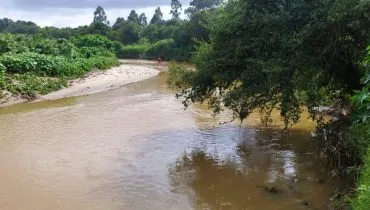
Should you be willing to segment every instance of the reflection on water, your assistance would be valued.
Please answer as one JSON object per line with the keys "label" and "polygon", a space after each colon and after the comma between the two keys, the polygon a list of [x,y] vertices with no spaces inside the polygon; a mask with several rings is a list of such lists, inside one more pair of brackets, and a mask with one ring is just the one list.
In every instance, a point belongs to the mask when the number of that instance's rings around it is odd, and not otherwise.
{"label": "reflection on water", "polygon": [[72,98],[57,99],[59,100],[49,101],[34,102],[28,103],[24,103],[12,105],[13,106],[0,107],[0,115],[2,115],[12,113],[12,114],[17,113],[21,113],[30,112],[39,109],[52,108],[70,106],[75,104],[77,98],[75,97],[70,97]]}
{"label": "reflection on water", "polygon": [[[332,188],[322,184],[319,180],[327,178],[324,171],[320,171],[319,163],[315,162],[311,153],[312,149],[306,132],[292,130],[288,135],[283,135],[277,130],[253,130],[228,127],[211,130],[217,135],[213,138],[219,139],[221,135],[225,139],[232,138],[235,133],[239,135],[234,143],[229,141],[223,143],[211,138],[204,140],[203,148],[187,153],[178,159],[176,163],[169,169],[170,179],[175,192],[186,195],[193,201],[195,209],[325,209]],[[273,194],[259,186],[274,187],[278,189],[278,194]]]}
{"label": "reflection on water", "polygon": [[[334,181],[323,184],[318,180],[328,180],[313,154],[315,150],[308,136],[313,123],[303,120],[300,126],[283,135],[279,129],[266,129],[256,126],[259,118],[253,115],[249,120],[253,127],[241,126],[234,123],[219,126],[219,122],[228,121],[229,116],[225,114],[213,120],[204,106],[195,106],[185,111],[181,104],[165,86],[166,73],[157,77],[141,82],[128,85],[113,91],[87,96],[0,108],[0,209],[38,209],[42,210],[57,209],[183,209],[326,209],[325,204],[336,186]],[[280,191],[276,194],[272,194],[257,186],[276,187]]]}

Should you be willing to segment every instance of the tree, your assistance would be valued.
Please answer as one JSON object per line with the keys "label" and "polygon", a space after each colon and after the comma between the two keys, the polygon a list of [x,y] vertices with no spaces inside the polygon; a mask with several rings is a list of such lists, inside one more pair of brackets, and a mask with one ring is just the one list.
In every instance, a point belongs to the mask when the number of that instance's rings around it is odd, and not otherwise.
{"label": "tree", "polygon": [[90,25],[89,30],[90,33],[95,34],[108,35],[110,29],[109,26],[109,20],[108,22],[107,17],[103,8],[104,7],[98,6],[95,11],[94,14],[94,19],[92,24]]}
{"label": "tree", "polygon": [[138,24],[140,23],[139,19],[139,15],[137,14],[135,10],[131,10],[131,11],[128,17],[128,21],[131,21]]}
{"label": "tree", "polygon": [[0,32],[5,32],[19,34],[35,34],[39,32],[41,28],[34,23],[30,21],[23,21],[19,20],[15,22],[7,18],[3,18],[5,19],[0,19]]}
{"label": "tree", "polygon": [[179,0],[172,0],[171,3],[171,9],[170,14],[172,14],[172,18],[175,19],[179,19],[180,15],[181,15],[182,5]]}
{"label": "tree", "polygon": [[163,12],[162,14],[161,10],[160,7],[156,8],[155,12],[150,22],[150,24],[161,25],[163,22]]}
{"label": "tree", "polygon": [[95,11],[94,14],[94,18],[93,23],[102,23],[108,25],[109,25],[109,20],[108,22],[106,14],[105,12],[103,8],[104,7],[98,6]]}
{"label": "tree", "polygon": [[141,13],[139,17],[139,24],[144,26],[147,25],[147,18],[145,14],[146,13]]}
{"label": "tree", "polygon": [[92,23],[89,27],[88,33],[94,34],[98,34],[102,35],[107,36],[110,30],[110,28],[107,24],[98,22],[94,23]]}
{"label": "tree", "polygon": [[13,24],[14,24],[14,21],[10,20],[12,19],[5,18],[4,19],[0,19],[0,32],[5,32],[8,27]]}
{"label": "tree", "polygon": [[221,1],[222,0],[192,0],[194,1],[190,2],[190,6],[191,6],[197,9],[197,10],[201,10],[209,8],[214,8],[219,5],[220,5]]}
{"label": "tree", "polygon": [[142,37],[143,37],[147,38],[149,41],[153,43],[154,42],[159,40],[158,37],[158,26],[154,24],[150,24],[143,30]]}
{"label": "tree", "polygon": [[190,18],[196,13],[203,10],[207,9],[211,9],[216,7],[220,5],[221,1],[222,0],[194,0],[190,2],[190,7],[185,10],[185,14]]}
{"label": "tree", "polygon": [[194,61],[198,70],[188,79],[188,83],[192,88],[182,90],[186,105],[192,102],[203,102],[207,100],[216,113],[221,110],[221,104],[233,110],[235,119],[243,120],[256,109],[260,109],[268,117],[272,109],[278,109],[287,126],[299,119],[302,104],[308,108],[311,114],[315,116],[315,107],[331,105],[335,100],[343,98],[353,90],[361,88],[358,82],[362,71],[359,65],[370,36],[370,3],[359,0],[342,1],[330,0],[313,0],[309,4],[305,1],[295,0],[288,1],[284,0],[271,1],[249,0],[236,0],[227,2],[225,7],[219,9],[210,17],[207,26],[210,32],[210,43],[206,42],[200,46],[195,54]]}
{"label": "tree", "polygon": [[125,22],[125,19],[121,17],[118,17],[116,20],[116,21],[112,27],[114,30],[118,30],[120,28],[121,24]]}
{"label": "tree", "polygon": [[138,42],[140,38],[139,33],[141,28],[140,25],[134,22],[130,21],[125,21],[121,26],[119,32],[121,39],[120,41],[125,44],[129,44],[136,43]]}

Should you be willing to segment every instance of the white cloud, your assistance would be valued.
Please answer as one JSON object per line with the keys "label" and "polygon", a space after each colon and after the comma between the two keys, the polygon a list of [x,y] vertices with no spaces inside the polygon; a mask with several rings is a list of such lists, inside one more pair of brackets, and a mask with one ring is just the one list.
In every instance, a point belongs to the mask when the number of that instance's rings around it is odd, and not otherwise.
{"label": "white cloud", "polygon": [[[52,9],[45,9],[38,11],[32,11],[11,9],[7,9],[0,7],[0,18],[9,18],[13,20],[20,20],[31,21],[41,26],[69,27],[76,27],[82,25],[87,25],[91,23],[93,19],[93,13],[96,8],[80,9],[60,9],[56,8]],[[132,9],[123,9],[106,9],[106,13],[110,22],[113,24],[117,17],[123,17],[126,19]],[[137,9],[135,10],[139,13],[145,12],[149,22],[153,15],[156,7],[146,7],[148,8]],[[170,13],[170,6],[162,6],[161,9],[164,15],[164,18],[167,19],[171,17]]]}
{"label": "white cloud", "polygon": [[[113,24],[117,17],[123,17],[126,19],[132,9],[135,9],[138,13],[145,12],[149,22],[153,15],[156,5],[160,6],[166,20],[171,17],[170,13],[170,4],[171,0],[0,0],[0,18],[9,18],[13,20],[20,20],[31,21],[41,26],[70,27],[74,27],[82,25],[87,25],[91,23],[93,18],[93,13],[97,5],[101,5],[104,7],[109,20]],[[186,8],[189,4],[190,0],[180,0],[183,4],[183,8]]]}
{"label": "white cloud", "polygon": [[[171,1],[172,0],[115,0],[6,0],[4,1],[11,2],[16,8],[37,10],[45,8],[90,8],[95,7],[99,5],[103,6],[105,8],[122,8],[131,9],[160,6],[170,5]],[[185,5],[189,5],[189,0],[180,0]]]}

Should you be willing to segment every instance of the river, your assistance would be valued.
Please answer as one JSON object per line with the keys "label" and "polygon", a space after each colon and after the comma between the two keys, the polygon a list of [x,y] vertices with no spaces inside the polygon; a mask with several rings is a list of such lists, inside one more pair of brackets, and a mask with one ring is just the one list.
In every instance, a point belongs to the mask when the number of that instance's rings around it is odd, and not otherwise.
{"label": "river", "polygon": [[[166,72],[144,81],[127,85],[112,91],[91,95],[58,100],[16,105],[0,108],[0,209],[37,209],[41,210],[58,209],[62,210],[77,209],[105,210],[110,209],[183,209],[326,209],[327,202],[335,189],[336,181],[327,177],[326,172],[315,157],[315,145],[309,137],[313,124],[307,120],[300,126],[283,135],[279,128],[265,128],[257,126],[258,117],[253,117],[249,120],[250,126],[243,126],[236,123],[219,124],[227,119],[227,115],[212,119],[209,111],[202,106],[193,106],[185,111],[180,101],[175,99],[174,93],[167,89],[165,84]],[[278,193],[272,194],[257,186],[277,187]]]}

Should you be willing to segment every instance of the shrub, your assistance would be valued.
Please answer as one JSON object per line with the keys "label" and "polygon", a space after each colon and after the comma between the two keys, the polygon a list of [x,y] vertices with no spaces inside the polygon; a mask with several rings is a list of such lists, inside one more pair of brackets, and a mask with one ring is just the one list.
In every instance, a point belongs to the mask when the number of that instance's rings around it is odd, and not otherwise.
{"label": "shrub", "polygon": [[67,81],[59,78],[52,78],[40,77],[34,74],[30,73],[24,74],[18,74],[8,75],[5,79],[5,88],[11,92],[15,94],[21,94],[23,98],[31,99],[35,98],[39,94],[46,94],[59,89],[67,85]]}
{"label": "shrub", "polygon": [[172,39],[164,39],[166,40],[161,40],[157,42],[152,45],[146,50],[145,57],[147,59],[155,59],[158,57],[160,57],[165,60],[169,60],[186,61],[190,59],[192,54],[190,53],[194,50],[192,46],[178,46],[176,45],[174,40]]}
{"label": "shrub", "polygon": [[119,59],[117,59],[113,57],[96,57],[89,59],[88,63],[89,62],[90,62],[94,68],[103,70],[111,68],[112,66],[116,66],[120,64],[118,60]]}
{"label": "shrub", "polygon": [[9,90],[13,93],[20,93],[21,95],[31,99],[38,94],[45,94],[55,90],[59,89],[66,84],[66,79],[79,77],[94,69],[107,69],[120,64],[115,54],[122,50],[122,44],[117,42],[113,42],[104,37],[97,35],[91,35],[81,36],[71,41],[64,39],[45,39],[38,35],[34,36],[4,34],[0,34],[0,88]]}
{"label": "shrub", "polygon": [[4,88],[4,78],[6,70],[6,67],[0,63],[0,88]]}
{"label": "shrub", "polygon": [[85,47],[92,47],[108,49],[111,50],[114,45],[114,43],[106,37],[101,35],[98,35],[94,34],[95,35],[90,34],[88,35],[83,35],[73,39],[73,43],[78,47],[80,48]]}
{"label": "shrub", "polygon": [[0,56],[4,54],[5,53],[17,53],[28,52],[30,43],[32,43],[31,38],[30,36],[24,35],[1,34],[0,34]]}
{"label": "shrub", "polygon": [[149,47],[149,44],[142,44],[138,45],[127,45],[123,47],[121,51],[118,55],[119,58],[134,59],[139,59],[144,57],[146,52]]}
{"label": "shrub", "polygon": [[174,49],[175,45],[174,40],[172,39],[164,39],[166,40],[161,40],[152,45],[146,50],[145,57],[148,59],[154,59],[158,57],[160,57],[165,60],[168,60],[173,59],[175,51]]}
{"label": "shrub", "polygon": [[116,56],[122,55],[123,44],[119,42],[115,41],[113,41],[113,45],[112,49]]}
{"label": "shrub", "polygon": [[0,58],[0,63],[2,63],[6,68],[8,73],[23,73],[31,71],[35,71],[36,69],[37,62],[33,59],[30,57],[28,53],[23,53],[25,54],[9,54],[5,55]]}
{"label": "shrub", "polygon": [[114,57],[117,56],[113,52],[103,48],[91,47],[83,47],[78,50],[78,51],[80,55],[79,57],[88,58],[96,56],[110,57]]}
{"label": "shrub", "polygon": [[[356,199],[352,202],[353,209],[357,210],[368,209],[370,205],[370,138],[370,72],[367,72],[365,76],[362,80],[363,87],[361,91],[355,91],[355,95],[353,96],[352,101],[354,112],[352,117],[353,123],[350,129],[350,136],[351,144],[355,154],[360,158],[363,158],[362,163],[364,163],[363,169],[360,180],[357,184],[358,186]],[[368,47],[368,53],[366,57],[364,62],[365,66],[369,71],[370,63],[370,47]]]}
{"label": "shrub", "polygon": [[167,80],[167,84],[168,84],[170,88],[184,88],[189,87],[189,81],[191,81],[191,78],[195,72],[188,69],[183,65],[173,62],[171,62],[169,66],[169,75]]}
{"label": "shrub", "polygon": [[0,76],[3,76],[4,72],[5,74],[6,68],[1,62],[0,64]]}
{"label": "shrub", "polygon": [[6,67],[8,73],[20,73],[32,72],[36,73],[41,76],[60,77],[70,77],[81,76],[87,72],[93,69],[107,69],[111,67],[119,64],[118,59],[114,57],[96,56],[89,59],[83,58],[78,58],[74,59],[61,56],[57,56],[45,55],[33,53],[22,53],[24,54],[6,55],[0,58],[0,62]]}

